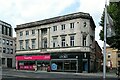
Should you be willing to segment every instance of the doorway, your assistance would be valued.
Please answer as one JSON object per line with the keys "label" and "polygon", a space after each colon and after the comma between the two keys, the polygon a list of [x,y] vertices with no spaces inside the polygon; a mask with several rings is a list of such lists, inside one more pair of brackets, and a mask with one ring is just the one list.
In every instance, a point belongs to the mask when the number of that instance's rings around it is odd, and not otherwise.
{"label": "doorway", "polygon": [[12,58],[7,58],[7,66],[8,68],[12,68]]}
{"label": "doorway", "polygon": [[83,72],[88,72],[88,61],[87,60],[83,60]]}

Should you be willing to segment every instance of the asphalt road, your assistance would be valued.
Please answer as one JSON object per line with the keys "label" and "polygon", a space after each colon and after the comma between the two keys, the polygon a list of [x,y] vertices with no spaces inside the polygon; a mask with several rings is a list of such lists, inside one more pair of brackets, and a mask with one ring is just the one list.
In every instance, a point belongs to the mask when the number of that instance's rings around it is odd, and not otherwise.
{"label": "asphalt road", "polygon": [[[64,73],[64,74],[53,72],[42,72],[38,71],[40,72],[30,71],[18,71],[10,69],[3,69],[2,73],[2,77],[3,79],[1,80],[103,80],[102,77],[92,76],[92,77],[88,75],[87,76],[83,75],[71,74]],[[105,79],[108,80],[120,80],[120,79],[116,78],[111,78],[113,79],[109,78]]]}

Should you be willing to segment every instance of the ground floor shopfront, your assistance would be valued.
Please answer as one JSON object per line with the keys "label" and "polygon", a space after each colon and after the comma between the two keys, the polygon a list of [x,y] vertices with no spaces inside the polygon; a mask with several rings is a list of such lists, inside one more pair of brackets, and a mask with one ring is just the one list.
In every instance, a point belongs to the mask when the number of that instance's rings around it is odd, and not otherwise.
{"label": "ground floor shopfront", "polygon": [[21,70],[34,70],[36,66],[37,70],[47,70],[48,65],[49,67],[51,57],[49,56],[51,55],[46,54],[48,55],[31,55],[25,56],[27,55],[16,56],[16,69]]}
{"label": "ground floor shopfront", "polygon": [[70,53],[66,52],[62,52],[62,53],[51,54],[51,61],[52,65],[54,62],[57,66],[57,69],[56,70],[52,70],[52,71],[56,71],[71,72],[80,72],[78,73],[86,72],[90,72],[94,71],[94,60],[92,59],[90,59],[90,53],[86,53],[74,52],[68,52]]}
{"label": "ground floor shopfront", "polygon": [[50,66],[51,70],[52,71],[67,72],[80,72],[78,73],[87,72],[92,72],[94,69],[94,63],[93,59],[90,59],[90,53],[86,53],[74,52],[56,52],[52,53],[49,53],[46,55],[47,54],[43,55],[32,55],[26,56],[22,55],[20,56],[16,56],[16,69],[32,70],[34,70],[34,65],[36,65],[37,69],[37,70],[46,71],[48,66]]}

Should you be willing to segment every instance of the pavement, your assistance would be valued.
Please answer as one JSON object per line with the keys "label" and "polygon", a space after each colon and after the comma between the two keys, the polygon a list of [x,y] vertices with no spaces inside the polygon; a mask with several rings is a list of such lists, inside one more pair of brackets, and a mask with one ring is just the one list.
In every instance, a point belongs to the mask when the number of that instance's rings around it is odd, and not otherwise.
{"label": "pavement", "polygon": [[[80,76],[78,75],[83,76],[98,77],[103,77],[103,72],[91,73],[79,73],[65,72],[54,72],[40,71],[41,70],[35,71],[25,70],[21,70],[11,69],[10,70],[16,71],[27,72],[40,73],[52,73],[61,74],[65,74],[75,75],[78,76],[76,75]],[[115,72],[106,72],[106,77],[111,78],[117,78],[117,76]]]}

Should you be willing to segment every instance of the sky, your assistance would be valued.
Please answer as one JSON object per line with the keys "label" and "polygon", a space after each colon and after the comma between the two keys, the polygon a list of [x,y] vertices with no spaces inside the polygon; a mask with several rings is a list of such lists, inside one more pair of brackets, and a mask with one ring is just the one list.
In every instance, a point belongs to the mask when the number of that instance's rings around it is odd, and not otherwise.
{"label": "sky", "polygon": [[[101,17],[105,6],[105,0],[0,0],[0,20],[4,21],[12,25],[13,28],[15,28],[17,24],[18,25],[30,22],[32,22],[36,21],[50,18],[58,16],[60,16],[77,12],[83,12],[88,13],[92,16],[96,26],[95,33],[95,38],[98,43],[102,48],[103,46],[103,41],[100,41],[99,34],[99,33],[102,28],[103,27],[99,26],[99,21],[100,23]],[[14,38],[16,35],[15,30],[13,33]]]}

